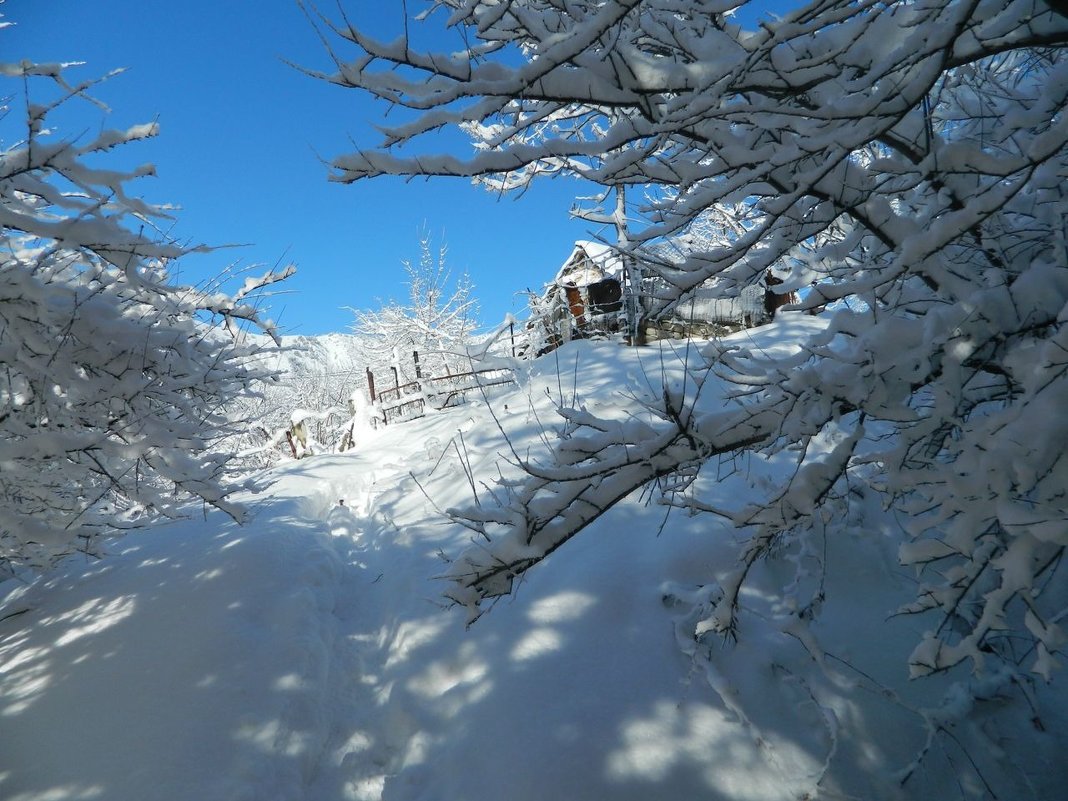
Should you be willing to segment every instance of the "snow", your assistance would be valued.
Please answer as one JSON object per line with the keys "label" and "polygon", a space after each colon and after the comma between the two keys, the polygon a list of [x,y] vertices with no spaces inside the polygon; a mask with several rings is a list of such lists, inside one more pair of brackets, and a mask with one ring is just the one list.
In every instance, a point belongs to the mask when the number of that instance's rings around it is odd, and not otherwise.
{"label": "snow", "polygon": [[737,298],[725,298],[712,286],[702,286],[689,293],[671,308],[672,316],[683,321],[694,321],[736,322],[745,319],[762,320],[768,317],[764,307],[764,287],[760,285],[750,285],[742,288]]}
{"label": "snow", "polygon": [[[628,397],[656,396],[665,383],[681,384],[686,349],[573,342],[530,366],[517,388],[495,398],[493,408],[473,403],[404,424],[360,432],[355,450],[294,461],[257,475],[242,499],[252,510],[243,527],[217,512],[127,535],[99,562],[75,558],[33,581],[0,584],[0,796],[8,801],[294,799],[321,801],[452,801],[456,799],[630,799],[979,798],[985,781],[1003,798],[1055,798],[1068,778],[1065,690],[1045,645],[1034,668],[1054,679],[1028,688],[1040,711],[999,696],[1005,676],[974,682],[964,670],[910,682],[907,660],[932,620],[921,616],[886,616],[915,593],[915,567],[897,562],[907,538],[874,495],[857,495],[841,520],[828,522],[823,554],[782,543],[779,556],[755,566],[741,598],[737,643],[691,633],[720,600],[700,586],[733,570],[740,535],[713,515],[692,517],[629,498],[547,559],[468,628],[464,609],[444,606],[446,562],[471,546],[471,532],[448,523],[438,510],[472,503],[470,482],[491,481],[508,443],[524,456],[539,452],[542,426],[557,426],[552,401],[637,428]],[[742,470],[724,464],[716,478],[726,504],[753,502],[779,465],[754,453]],[[785,315],[782,323],[738,334],[724,343],[770,354],[790,350],[789,340],[825,323],[803,315]],[[1064,643],[1057,621],[1031,621],[1051,649]],[[938,556],[938,550],[911,544],[902,551],[911,563]]]}
{"label": "snow", "polygon": [[585,286],[610,277],[622,280],[624,271],[623,261],[617,250],[601,242],[582,240],[575,243],[571,253],[559,270],[553,281],[578,286]]}

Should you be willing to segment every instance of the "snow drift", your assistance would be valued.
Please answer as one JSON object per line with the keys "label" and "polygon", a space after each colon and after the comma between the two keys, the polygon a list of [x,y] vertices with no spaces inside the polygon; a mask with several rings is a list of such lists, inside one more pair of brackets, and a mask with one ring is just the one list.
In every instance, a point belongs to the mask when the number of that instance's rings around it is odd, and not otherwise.
{"label": "snow drift", "polygon": [[[866,487],[852,487],[839,517],[827,520],[821,550],[797,550],[788,542],[755,568],[743,596],[738,640],[692,635],[709,600],[703,585],[732,566],[741,534],[711,515],[690,516],[630,497],[535,569],[469,628],[464,610],[445,605],[446,575],[457,555],[474,546],[469,532],[448,522],[440,510],[472,503],[472,490],[495,478],[504,453],[534,454],[559,402],[604,416],[683,378],[686,346],[630,349],[608,342],[575,342],[534,363],[519,387],[491,399],[363,435],[351,453],[313,457],[257,475],[250,522],[242,527],[217,513],[129,535],[100,562],[72,561],[30,583],[7,582],[0,590],[0,796],[13,801],[96,799],[270,799],[456,801],[463,799],[768,800],[810,798],[1056,798],[1068,777],[1063,680],[961,670],[910,681],[907,662],[928,621],[891,614],[915,595],[915,571],[898,565],[902,527]],[[755,498],[781,465],[754,454],[719,467],[716,479],[725,498]],[[787,328],[821,323],[797,317],[744,335],[763,347],[780,347]]]}

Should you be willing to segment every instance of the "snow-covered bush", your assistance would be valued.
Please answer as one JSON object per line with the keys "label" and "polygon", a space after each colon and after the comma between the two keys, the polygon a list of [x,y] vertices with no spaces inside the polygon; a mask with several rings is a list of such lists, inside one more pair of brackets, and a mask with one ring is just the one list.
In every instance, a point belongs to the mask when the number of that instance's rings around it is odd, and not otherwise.
{"label": "snow-covered bush", "polygon": [[[273,334],[271,324],[261,318],[254,293],[288,275],[293,268],[248,279],[235,294],[173,283],[168,276],[170,263],[192,251],[150,235],[160,210],[128,194],[129,181],[152,173],[151,165],[123,172],[97,166],[108,151],[157,135],[156,124],[134,126],[126,131],[106,130],[84,144],[50,134],[46,116],[60,105],[86,99],[94,82],[68,83],[68,65],[0,64],[0,78],[26,110],[25,138],[0,150],[0,565],[41,567],[76,549],[91,551],[98,536],[160,515],[176,516],[191,498],[241,517],[222,483],[229,456],[213,447],[228,430],[223,410],[254,379],[267,375],[254,359],[262,348],[242,342],[240,327],[247,324]],[[214,319],[225,322],[229,335],[208,324]]]}
{"label": "snow-covered bush", "polygon": [[[520,461],[528,479],[504,485],[478,509],[456,516],[479,533],[478,543],[455,565],[453,597],[477,614],[483,601],[510,592],[516,579],[576,535],[614,503],[643,487],[679,486],[669,477],[694,474],[721,456],[761,448],[793,463],[789,481],[769,489],[764,502],[739,508],[692,496],[686,506],[723,515],[752,532],[735,568],[711,584],[694,636],[735,635],[746,575],[779,544],[821,526],[853,481],[880,490],[906,526],[900,558],[918,570],[915,600],[903,612],[924,616],[930,627],[909,661],[916,677],[969,666],[1049,677],[1063,643],[1066,606],[1068,387],[1068,196],[1068,19],[1043,0],[902,3],[802,2],[780,19],[743,29],[727,14],[742,5],[650,0],[561,3],[548,0],[439,0],[473,44],[462,56],[419,53],[396,42],[380,43],[349,27],[338,32],[358,53],[327,80],[369,92],[414,113],[385,130],[384,147],[337,158],[335,180],[355,181],[380,175],[515,176],[519,186],[566,161],[568,171],[604,186],[646,186],[646,228],[628,233],[635,249],[689,230],[709,208],[744,208],[747,221],[710,248],[678,262],[648,265],[678,296],[712,278],[741,287],[772,266],[784,277],[783,292],[811,286],[803,305],[816,309],[842,300],[827,329],[787,357],[710,347],[691,365],[691,379],[662,396],[648,425],[624,425],[566,408],[564,434],[545,462]],[[424,134],[473,121],[493,127],[494,145],[474,152],[396,154],[395,144],[415,151]],[[721,407],[709,409],[698,402],[710,370],[738,387]]]}

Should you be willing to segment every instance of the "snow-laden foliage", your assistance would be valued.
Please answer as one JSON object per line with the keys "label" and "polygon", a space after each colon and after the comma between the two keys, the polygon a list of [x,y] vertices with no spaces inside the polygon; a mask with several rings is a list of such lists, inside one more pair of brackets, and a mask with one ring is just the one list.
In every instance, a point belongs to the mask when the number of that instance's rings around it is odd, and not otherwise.
{"label": "snow-laden foliage", "polygon": [[485,358],[486,343],[472,338],[477,324],[478,304],[466,273],[454,278],[446,263],[446,247],[434,248],[429,234],[422,234],[419,262],[404,262],[408,303],[389,300],[375,310],[355,309],[352,333],[318,337],[288,336],[281,338],[281,346],[267,362],[273,380],[256,384],[254,395],[240,398],[227,407],[227,415],[241,423],[236,434],[226,442],[244,468],[262,468],[287,458],[347,450],[356,446],[369,429],[384,422],[384,407],[396,406],[403,399],[391,396],[386,402],[372,402],[368,376],[375,380],[378,394],[403,387],[404,400],[434,395],[434,388],[418,380],[470,372],[474,360]]}
{"label": "snow-laden foliage", "polygon": [[[418,263],[404,261],[408,302],[389,301],[376,310],[355,310],[354,334],[362,338],[367,367],[377,371],[396,367],[401,382],[415,380],[418,373],[428,376],[438,376],[470,370],[469,348],[477,325],[478,303],[472,294],[473,286],[465,273],[454,279],[446,261],[447,248],[442,244],[435,250],[429,233],[423,232],[420,241],[420,257]],[[418,366],[415,361],[414,353],[418,353]]]}
{"label": "snow-laden foliage", "polygon": [[[221,482],[229,456],[213,447],[227,429],[223,408],[265,371],[253,361],[260,348],[241,342],[241,325],[251,325],[273,335],[273,327],[260,316],[256,291],[287,276],[293,268],[247,279],[237,293],[175,284],[168,277],[169,264],[192,250],[153,236],[152,220],[163,212],[127,193],[130,180],[153,173],[150,165],[122,172],[98,166],[108,151],[157,135],[156,124],[138,125],[124,131],[105,130],[86,143],[51,135],[46,116],[61,104],[85,100],[93,83],[69,84],[66,64],[0,64],[5,87],[27,109],[24,137],[0,151],[0,565],[44,566],[75,549],[91,551],[98,536],[161,515],[176,516],[191,498],[240,516]],[[209,319],[225,321],[229,336],[208,325]]]}
{"label": "snow-laden foliage", "polygon": [[[925,616],[930,630],[909,660],[915,676],[943,671],[963,663],[1050,675],[1068,601],[1065,575],[1068,415],[1068,283],[1065,186],[1068,175],[1068,19],[1043,0],[890,3],[814,0],[750,31],[731,22],[738,2],[493,0],[440,0],[473,44],[456,55],[418,53],[404,38],[381,43],[348,26],[337,31],[359,54],[342,60],[330,81],[364,90],[414,113],[386,127],[382,149],[337,158],[335,179],[348,182],[384,174],[487,176],[524,183],[565,160],[569,171],[605,186],[632,184],[650,187],[646,228],[629,233],[635,248],[688,230],[708,209],[742,207],[748,221],[726,242],[675,264],[651,265],[680,293],[714,277],[728,286],[743,286],[770,265],[786,277],[783,292],[809,287],[803,306],[837,308],[827,330],[790,356],[772,360],[742,347],[706,350],[691,366],[690,379],[664,394],[644,424],[602,420],[579,409],[562,409],[568,425],[544,462],[520,460],[528,475],[461,517],[479,533],[479,543],[454,565],[455,599],[471,607],[510,591],[515,580],[631,492],[653,485],[677,487],[720,456],[762,448],[794,462],[790,480],[770,488],[764,503],[713,510],[752,531],[737,568],[719,580],[695,633],[736,633],[742,587],[753,564],[787,536],[802,536],[830,513],[852,479],[880,489],[907,531],[899,556],[918,572],[916,599],[902,611]],[[469,153],[401,154],[445,126],[474,124],[495,131],[494,146]],[[698,403],[709,371],[724,375],[738,390],[718,408]],[[690,509],[711,508],[698,496],[686,499]]]}
{"label": "snow-laden foliage", "polygon": [[[466,273],[454,278],[446,262],[446,246],[434,248],[429,234],[420,238],[419,262],[404,261],[407,302],[385,301],[377,310],[355,309],[352,333],[315,337],[284,337],[275,359],[268,361],[278,379],[256,385],[256,393],[227,408],[233,418],[249,421],[229,443],[246,467],[264,467],[286,458],[350,449],[370,427],[383,423],[385,409],[416,397],[425,399],[436,391],[423,380],[470,372],[476,360],[484,360],[491,344],[474,337],[479,307]],[[379,395],[392,392],[385,403],[371,400],[370,374]]]}
{"label": "snow-laden foliage", "polygon": [[305,423],[305,435],[311,442],[310,452],[325,452],[338,445],[344,433],[340,422],[349,417],[349,401],[353,396],[366,397],[366,363],[363,338],[348,334],[331,334],[316,337],[286,335],[280,336],[280,344],[261,362],[271,375],[269,380],[257,381],[253,386],[254,391],[238,398],[225,409],[238,430],[226,440],[226,448],[237,453],[237,463],[243,469],[260,469],[274,465],[293,453],[285,434],[293,429],[295,415]]}

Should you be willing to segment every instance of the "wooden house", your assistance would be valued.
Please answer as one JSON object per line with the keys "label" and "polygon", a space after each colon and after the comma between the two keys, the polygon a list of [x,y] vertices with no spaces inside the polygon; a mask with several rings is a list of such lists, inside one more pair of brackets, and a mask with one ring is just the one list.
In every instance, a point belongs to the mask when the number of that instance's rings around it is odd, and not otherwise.
{"label": "wooden house", "polygon": [[619,331],[624,322],[624,264],[619,254],[610,247],[597,242],[579,241],[552,280],[544,288],[541,295],[531,298],[531,319],[529,326],[536,329],[544,343],[538,347],[539,354],[550,351],[566,341]]}
{"label": "wooden house", "polygon": [[769,271],[760,282],[745,287],[735,297],[723,297],[709,281],[659,310],[654,299],[669,296],[667,283],[655,277],[641,279],[636,291],[632,285],[633,275],[616,249],[598,242],[577,241],[570,254],[540,297],[532,299],[532,326],[540,327],[544,342],[538,353],[547,352],[572,339],[622,332],[647,340],[692,336],[719,336],[770,321],[779,307],[798,300],[794,293],[778,294],[770,288],[782,282]]}

